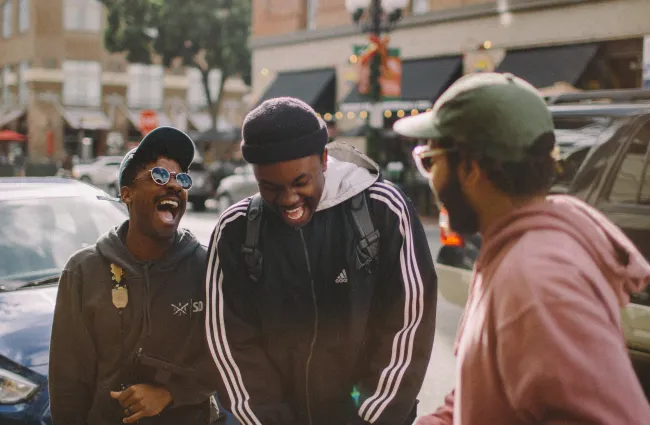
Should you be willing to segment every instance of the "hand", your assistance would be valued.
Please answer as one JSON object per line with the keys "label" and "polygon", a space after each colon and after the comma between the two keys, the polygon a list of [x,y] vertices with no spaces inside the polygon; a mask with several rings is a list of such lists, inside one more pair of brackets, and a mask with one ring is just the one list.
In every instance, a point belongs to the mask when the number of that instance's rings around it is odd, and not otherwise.
{"label": "hand", "polygon": [[118,400],[120,404],[125,410],[124,412],[127,417],[122,421],[125,423],[132,423],[136,422],[144,417],[149,417],[157,415],[167,406],[172,402],[172,395],[165,387],[145,384],[138,384],[132,386],[121,392],[110,392],[111,397]]}

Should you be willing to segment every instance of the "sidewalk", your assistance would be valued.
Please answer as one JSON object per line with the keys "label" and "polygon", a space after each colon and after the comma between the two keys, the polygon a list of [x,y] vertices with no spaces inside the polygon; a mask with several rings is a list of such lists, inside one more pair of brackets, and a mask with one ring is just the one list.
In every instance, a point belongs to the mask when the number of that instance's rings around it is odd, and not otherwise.
{"label": "sidewalk", "polygon": [[420,219],[423,224],[423,226],[428,227],[438,227],[438,221],[437,217],[431,216],[427,216],[419,215]]}

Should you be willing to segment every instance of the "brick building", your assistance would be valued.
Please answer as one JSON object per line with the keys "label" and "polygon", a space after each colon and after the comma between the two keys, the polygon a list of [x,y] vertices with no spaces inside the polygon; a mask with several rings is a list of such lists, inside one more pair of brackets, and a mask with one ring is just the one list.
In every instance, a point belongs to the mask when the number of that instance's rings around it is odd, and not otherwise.
{"label": "brick building", "polygon": [[[100,155],[141,138],[139,130],[139,114],[142,109],[156,110],[159,125],[174,125],[189,131],[203,132],[210,128],[210,120],[198,70],[181,67],[166,70],[160,65],[144,65],[128,64],[122,55],[108,53],[103,45],[106,10],[97,0],[0,0],[0,112],[0,129],[9,128],[27,135],[26,150],[30,160],[60,159],[67,154],[82,154],[81,146],[85,145],[90,156]],[[229,79],[225,84],[222,113],[219,119],[219,130],[226,130],[238,127],[248,107],[242,99],[250,90],[240,79]],[[213,94],[218,90],[220,77],[217,71],[210,77]]]}
{"label": "brick building", "polygon": [[[380,105],[378,111],[387,130],[397,117],[428,109],[442,91],[464,73],[492,70],[514,72],[549,93],[558,90],[641,87],[643,36],[650,33],[650,0],[519,0],[501,1],[477,0],[411,0],[396,28],[390,35],[390,46],[399,48],[403,66],[401,99]],[[334,119],[340,132],[352,132],[362,124],[370,106],[356,91],[357,70],[352,53],[353,45],[364,45],[367,39],[353,23],[343,0],[253,0],[252,40],[253,64],[252,98],[254,103],[271,96],[292,95],[307,101],[326,117]]]}

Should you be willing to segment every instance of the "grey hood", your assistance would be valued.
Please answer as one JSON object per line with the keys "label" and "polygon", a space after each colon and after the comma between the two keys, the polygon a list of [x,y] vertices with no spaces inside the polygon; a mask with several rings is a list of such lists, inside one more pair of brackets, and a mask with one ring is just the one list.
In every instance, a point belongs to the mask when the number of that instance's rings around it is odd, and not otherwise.
{"label": "grey hood", "polygon": [[325,210],[348,200],[372,186],[380,177],[380,168],[375,162],[352,146],[341,142],[333,142],[327,145],[328,153],[328,162],[325,174],[325,187],[317,211]]}
{"label": "grey hood", "polygon": [[[123,241],[126,239],[126,234],[129,224],[128,220],[121,225],[104,234],[97,242],[97,250],[107,261],[114,263],[128,272],[133,276],[139,276],[143,275],[142,263],[137,260],[130,252]],[[170,248],[162,257],[151,264],[151,271],[173,271],[175,266],[184,259],[192,255],[200,246],[200,244],[194,235],[187,229],[179,229],[175,236],[175,242]]]}

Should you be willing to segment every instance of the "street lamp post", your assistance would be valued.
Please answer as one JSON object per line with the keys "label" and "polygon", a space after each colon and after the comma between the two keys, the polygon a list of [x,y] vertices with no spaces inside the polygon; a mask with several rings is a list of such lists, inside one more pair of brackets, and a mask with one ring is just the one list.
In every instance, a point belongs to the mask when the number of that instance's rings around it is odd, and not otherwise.
{"label": "street lamp post", "polygon": [[[402,16],[403,10],[408,5],[408,0],[346,0],[346,7],[354,22],[361,28],[362,32],[378,38],[383,34],[391,31]],[[371,124],[371,113],[379,113],[375,106],[382,101],[380,80],[381,74],[381,59],[380,54],[375,54],[370,63],[369,88],[369,98],[373,106],[369,112],[366,121],[367,155],[378,162],[380,153],[379,144],[379,129]]]}

